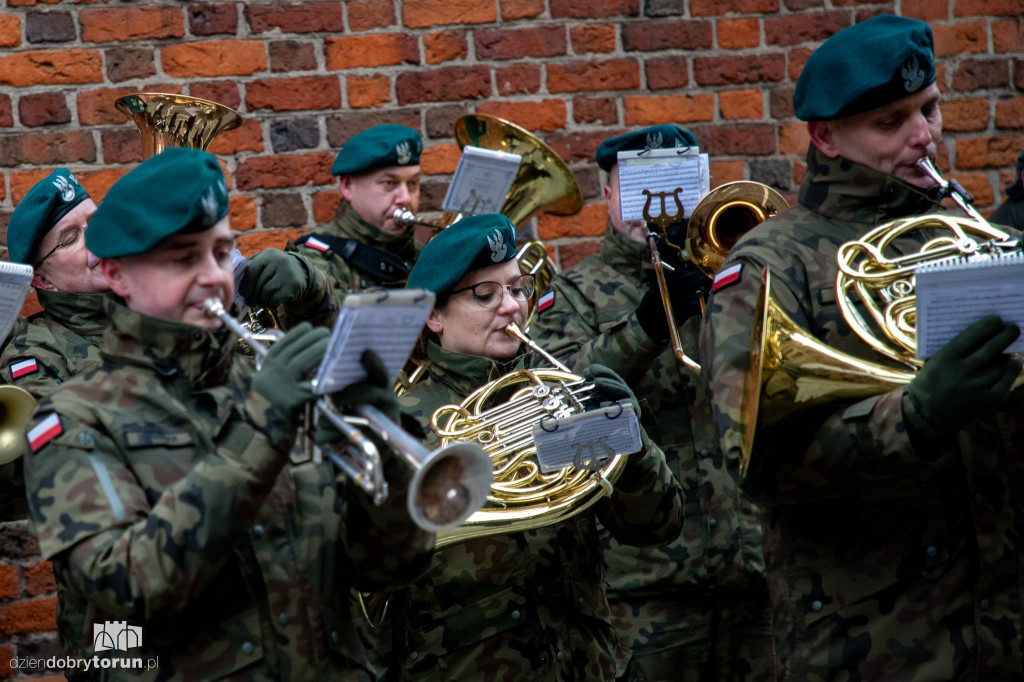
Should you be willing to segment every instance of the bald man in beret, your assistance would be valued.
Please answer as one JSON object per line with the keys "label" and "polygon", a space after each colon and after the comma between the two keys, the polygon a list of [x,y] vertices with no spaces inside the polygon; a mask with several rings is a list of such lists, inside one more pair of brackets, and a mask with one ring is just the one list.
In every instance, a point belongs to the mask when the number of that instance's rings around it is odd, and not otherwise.
{"label": "bald man in beret", "polygon": [[[1018,540],[1024,520],[1024,391],[1010,389],[1021,365],[1001,351],[1019,335],[1019,329],[991,316],[972,325],[926,362],[907,385],[864,398],[836,398],[812,409],[794,406],[777,424],[758,427],[743,485],[765,509],[765,552],[781,678],[796,680],[1021,680],[1024,625],[1024,548]],[[877,364],[890,365],[854,333],[836,304],[837,249],[887,220],[941,211],[933,181],[914,166],[919,158],[935,159],[942,125],[931,29],[921,21],[881,14],[836,33],[809,56],[794,93],[795,113],[806,122],[811,141],[798,204],[757,226],[738,241],[715,278],[703,329],[701,364],[708,377],[723,452],[738,460],[749,412],[743,413],[744,374],[750,364],[752,328],[763,270],[770,268],[772,300],[803,330],[830,348]],[[916,253],[931,235],[911,232],[891,247],[900,254]]]}

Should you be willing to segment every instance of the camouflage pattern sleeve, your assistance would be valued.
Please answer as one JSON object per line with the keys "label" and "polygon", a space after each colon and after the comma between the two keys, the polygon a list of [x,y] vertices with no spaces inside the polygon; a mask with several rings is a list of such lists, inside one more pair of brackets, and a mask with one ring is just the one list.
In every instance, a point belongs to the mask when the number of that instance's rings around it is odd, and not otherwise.
{"label": "camouflage pattern sleeve", "polygon": [[339,299],[333,295],[335,289],[330,274],[326,271],[317,267],[308,256],[294,252],[288,254],[301,262],[308,276],[308,285],[302,300],[279,306],[276,312],[286,330],[303,321],[308,321],[315,326],[329,327],[333,325],[340,307]]}
{"label": "camouflage pattern sleeve", "polygon": [[[2,381],[24,388],[38,398],[49,394],[74,375],[73,367],[69,366],[66,352],[86,342],[81,336],[65,330],[64,343],[53,335],[62,333],[60,328],[30,323],[20,317],[0,352],[0,370]],[[83,359],[89,355],[89,349],[83,347],[80,354]],[[91,351],[98,360],[98,349]],[[95,342],[89,345],[95,348]]]}
{"label": "camouflage pattern sleeve", "polygon": [[324,252],[309,246],[299,246],[289,242],[286,246],[285,251],[301,255],[312,268],[322,273],[330,284],[335,301],[340,304],[346,294],[360,290],[360,278],[340,257],[330,251]]}

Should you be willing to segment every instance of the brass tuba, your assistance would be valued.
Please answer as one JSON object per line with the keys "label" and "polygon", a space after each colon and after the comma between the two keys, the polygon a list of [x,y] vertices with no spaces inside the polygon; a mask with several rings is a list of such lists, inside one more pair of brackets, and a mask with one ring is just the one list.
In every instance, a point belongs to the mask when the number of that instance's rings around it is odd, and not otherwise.
{"label": "brass tuba", "polygon": [[241,125],[241,118],[238,113],[226,106],[207,100],[178,94],[145,92],[127,95],[117,99],[114,105],[135,122],[141,135],[143,159],[147,159],[169,147],[179,147],[206,150],[213,138],[223,132],[237,128]]}

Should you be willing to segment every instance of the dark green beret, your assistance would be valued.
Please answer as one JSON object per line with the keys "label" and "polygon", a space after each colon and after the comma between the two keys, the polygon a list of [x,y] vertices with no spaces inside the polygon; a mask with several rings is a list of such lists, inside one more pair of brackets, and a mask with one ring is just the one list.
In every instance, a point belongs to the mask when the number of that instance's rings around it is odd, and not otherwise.
{"label": "dark green beret", "polygon": [[517,250],[515,228],[508,218],[501,214],[483,214],[464,218],[443,230],[428,242],[419,255],[406,284],[410,288],[423,288],[434,292],[439,298],[447,294],[467,273],[485,267],[506,262],[514,258]]}
{"label": "dark green beret", "polygon": [[65,168],[59,168],[33,186],[14,210],[9,220],[7,235],[10,262],[28,264],[39,244],[47,233],[65,216],[89,196],[71,172]]}
{"label": "dark green beret", "polygon": [[871,110],[891,103],[925,88],[935,80],[933,33],[927,23],[918,20],[882,14],[837,32],[814,51],[808,59],[798,80],[793,97],[795,115],[803,121],[828,121]]}
{"label": "dark green beret", "polygon": [[596,153],[596,160],[599,167],[607,173],[617,162],[617,153],[621,151],[635,151],[647,149],[676,148],[684,148],[697,145],[697,141],[693,134],[674,125],[665,124],[631,132],[615,137],[607,139],[600,145]]}
{"label": "dark green beret", "polygon": [[338,153],[331,170],[332,174],[336,176],[361,173],[389,166],[406,166],[418,164],[423,146],[420,134],[414,129],[398,125],[387,124],[374,127],[359,133],[350,139]]}
{"label": "dark green beret", "polygon": [[90,221],[86,236],[87,248],[99,258],[114,258],[144,253],[172,234],[202,232],[219,222],[228,213],[228,196],[222,170],[215,157],[204,151],[177,147],[167,149],[151,157],[118,180],[111,188]]}

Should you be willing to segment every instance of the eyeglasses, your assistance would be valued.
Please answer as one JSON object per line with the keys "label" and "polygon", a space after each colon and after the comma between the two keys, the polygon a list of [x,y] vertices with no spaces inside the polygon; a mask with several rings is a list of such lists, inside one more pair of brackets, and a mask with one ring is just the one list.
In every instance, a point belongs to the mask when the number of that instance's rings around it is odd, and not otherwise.
{"label": "eyeglasses", "polygon": [[65,229],[61,236],[60,242],[35,263],[34,268],[40,267],[45,260],[51,256],[58,250],[66,246],[70,246],[76,243],[84,228],[76,226]]}
{"label": "eyeglasses", "polygon": [[507,285],[502,285],[496,282],[483,282],[450,292],[449,296],[466,291],[472,291],[475,300],[481,307],[489,309],[496,307],[500,304],[503,294],[502,290],[507,289],[514,300],[521,302],[527,302],[533,294],[535,289],[535,279],[533,275],[521,275]]}

